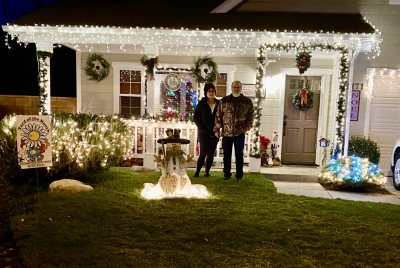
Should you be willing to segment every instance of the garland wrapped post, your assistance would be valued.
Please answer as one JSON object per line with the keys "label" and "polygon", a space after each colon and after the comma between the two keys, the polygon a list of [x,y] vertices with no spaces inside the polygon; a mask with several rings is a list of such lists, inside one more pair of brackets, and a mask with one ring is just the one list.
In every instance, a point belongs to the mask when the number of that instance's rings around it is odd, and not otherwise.
{"label": "garland wrapped post", "polygon": [[299,70],[299,73],[302,74],[311,66],[311,53],[309,52],[303,51],[305,52],[301,52],[297,53],[296,58],[296,66]]}
{"label": "garland wrapped post", "polygon": [[149,117],[149,115],[147,111],[147,80],[154,80],[154,70],[156,66],[157,68],[158,62],[158,57],[150,58],[147,57],[149,56],[143,55],[140,59],[141,64],[145,67],[145,74],[146,72],[145,81],[145,101],[144,105],[145,111],[143,117]]}
{"label": "garland wrapped post", "polygon": [[314,93],[310,90],[307,79],[306,78],[304,83],[303,88],[298,88],[296,92],[293,96],[293,98],[292,102],[295,106],[298,109],[303,111],[313,107],[313,95]]}
{"label": "garland wrapped post", "polygon": [[259,131],[261,123],[261,114],[262,106],[261,91],[263,88],[264,69],[266,61],[266,58],[264,53],[264,49],[259,48],[259,55],[257,58],[257,63],[256,86],[256,94],[254,102],[255,116],[254,115],[253,131],[252,142],[250,150],[250,157],[259,158],[261,157],[260,152],[260,133]]}
{"label": "garland wrapped post", "polygon": [[336,128],[334,148],[332,158],[337,159],[342,155],[344,142],[344,137],[343,133],[344,129],[344,124],[343,120],[345,116],[346,99],[345,95],[347,87],[349,66],[349,58],[348,51],[343,45],[317,44],[316,43],[307,45],[302,44],[302,45],[293,42],[282,44],[283,43],[271,44],[267,44],[261,45],[261,49],[265,50],[278,51],[297,51],[301,48],[305,50],[334,51],[340,51],[339,83],[339,96],[337,104]]}
{"label": "garland wrapped post", "polygon": [[[216,63],[214,62],[212,57],[206,56],[204,57],[199,57],[196,59],[194,59],[194,65],[190,67],[190,70],[189,75],[194,78],[197,82],[198,84],[199,88],[201,84],[210,82],[214,84],[217,79],[218,71],[218,67]],[[202,69],[204,65],[206,66],[203,70],[203,71],[205,75],[203,77],[202,73]],[[200,90],[197,91],[200,92]]]}
{"label": "garland wrapped post", "polygon": [[108,77],[110,71],[111,65],[103,58],[101,54],[93,53],[88,55],[88,57],[86,61],[86,66],[84,70],[89,79],[89,80],[93,80],[99,82]]}
{"label": "garland wrapped post", "polygon": [[38,109],[39,115],[47,115],[48,113],[47,109],[46,108],[48,101],[47,99],[48,95],[47,82],[48,82],[47,78],[48,70],[49,66],[46,61],[47,58],[51,58],[53,53],[44,51],[37,51],[36,55],[37,55],[39,66],[39,72],[38,76],[39,86],[39,107]]}

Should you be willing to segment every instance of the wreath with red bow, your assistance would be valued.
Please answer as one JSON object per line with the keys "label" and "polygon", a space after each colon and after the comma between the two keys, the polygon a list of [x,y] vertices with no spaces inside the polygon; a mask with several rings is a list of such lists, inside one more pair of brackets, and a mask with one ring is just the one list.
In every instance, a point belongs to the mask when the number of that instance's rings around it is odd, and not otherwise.
{"label": "wreath with red bow", "polygon": [[[213,58],[212,58],[208,56],[204,57],[200,57],[196,59],[198,60],[195,59],[194,66],[191,66],[189,75],[196,79],[199,85],[201,84],[210,82],[213,83],[217,80],[218,69],[217,65],[213,60]],[[202,75],[202,71],[204,72],[204,76]],[[205,67],[202,69],[203,65]]]}
{"label": "wreath with red bow", "polygon": [[301,52],[296,55],[296,66],[299,70],[299,73],[302,74],[311,66],[311,57],[312,57],[310,53],[303,51],[305,52]]}
{"label": "wreath with red bow", "polygon": [[313,107],[313,94],[314,94],[310,89],[306,88],[302,89],[297,89],[296,93],[293,95],[293,99],[292,102],[298,110],[306,110],[312,107]]}
{"label": "wreath with red bow", "polygon": [[150,58],[147,57],[149,56],[143,55],[140,60],[141,64],[145,67],[146,79],[150,80],[154,80],[154,69],[158,64],[158,57]]}

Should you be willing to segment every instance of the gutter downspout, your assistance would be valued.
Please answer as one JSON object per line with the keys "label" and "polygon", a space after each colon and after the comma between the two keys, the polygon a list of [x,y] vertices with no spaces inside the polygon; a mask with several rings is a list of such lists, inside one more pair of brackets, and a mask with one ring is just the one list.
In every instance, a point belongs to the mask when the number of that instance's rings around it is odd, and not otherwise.
{"label": "gutter downspout", "polygon": [[344,144],[343,155],[345,158],[348,154],[349,133],[350,127],[351,104],[352,92],[353,79],[354,69],[354,64],[355,60],[360,52],[360,48],[357,48],[354,52],[352,56],[352,58],[350,62],[349,67],[348,89],[346,99],[346,109],[345,114],[346,112],[345,121],[345,129]]}

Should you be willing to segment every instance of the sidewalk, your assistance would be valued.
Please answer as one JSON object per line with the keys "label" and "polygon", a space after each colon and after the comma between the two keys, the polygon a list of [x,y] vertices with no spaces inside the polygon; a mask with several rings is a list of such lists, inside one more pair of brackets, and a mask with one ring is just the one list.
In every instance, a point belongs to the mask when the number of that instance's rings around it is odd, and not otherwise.
{"label": "sidewalk", "polygon": [[[392,177],[388,177],[387,184],[384,188],[391,194],[371,193],[363,193],[325,190],[317,181],[317,176],[321,169],[320,167],[288,166],[283,166],[281,167],[262,167],[260,173],[265,174],[267,178],[271,179],[277,189],[278,193],[312,197],[316,197],[334,199],[338,199],[360,201],[390,203],[391,204],[400,205],[400,191],[397,191],[393,186],[392,181]],[[220,167],[213,167],[214,170],[222,171]],[[248,173],[248,167],[244,166],[244,172]]]}

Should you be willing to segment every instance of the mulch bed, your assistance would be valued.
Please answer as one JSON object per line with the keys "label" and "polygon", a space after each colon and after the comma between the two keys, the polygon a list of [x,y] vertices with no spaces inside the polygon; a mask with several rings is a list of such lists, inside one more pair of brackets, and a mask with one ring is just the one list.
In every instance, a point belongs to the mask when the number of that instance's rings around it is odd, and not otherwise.
{"label": "mulch bed", "polygon": [[[15,240],[14,241],[13,233],[10,227],[9,210],[6,205],[1,205],[0,208],[0,267],[8,268],[12,268],[19,267],[25,268],[27,267],[21,258],[19,258]],[[4,183],[0,182],[0,204],[10,204],[10,199],[8,185]]]}

